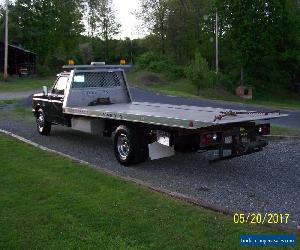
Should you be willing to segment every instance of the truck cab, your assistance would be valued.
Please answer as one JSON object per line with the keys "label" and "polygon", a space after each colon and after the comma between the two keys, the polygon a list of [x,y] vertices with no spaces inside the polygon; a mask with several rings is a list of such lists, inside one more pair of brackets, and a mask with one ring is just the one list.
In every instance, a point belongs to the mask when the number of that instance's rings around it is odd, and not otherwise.
{"label": "truck cab", "polygon": [[47,87],[43,87],[43,93],[33,95],[33,103],[34,109],[33,111],[36,117],[40,111],[42,111],[45,118],[45,122],[52,124],[60,124],[70,126],[68,116],[63,114],[63,104],[67,85],[70,76],[70,72],[63,72],[59,74],[58,73],[57,78],[52,87],[48,92]]}

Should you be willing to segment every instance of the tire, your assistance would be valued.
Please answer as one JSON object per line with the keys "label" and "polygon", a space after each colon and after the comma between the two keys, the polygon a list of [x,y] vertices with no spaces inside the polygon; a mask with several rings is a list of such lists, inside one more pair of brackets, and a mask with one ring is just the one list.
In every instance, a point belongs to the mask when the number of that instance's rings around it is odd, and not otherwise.
{"label": "tire", "polygon": [[115,155],[120,164],[125,165],[123,166],[128,166],[144,162],[149,159],[148,138],[147,133],[135,128],[124,126],[119,126],[116,131],[114,139],[114,149]]}
{"label": "tire", "polygon": [[37,129],[38,133],[45,136],[45,135],[49,135],[51,131],[51,123],[47,122],[46,119],[44,112],[42,109],[39,109],[37,112],[37,119],[36,117]]}

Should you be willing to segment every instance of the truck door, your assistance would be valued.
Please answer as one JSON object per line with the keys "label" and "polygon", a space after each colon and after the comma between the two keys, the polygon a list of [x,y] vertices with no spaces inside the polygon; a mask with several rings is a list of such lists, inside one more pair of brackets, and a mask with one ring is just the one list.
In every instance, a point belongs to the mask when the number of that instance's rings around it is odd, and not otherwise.
{"label": "truck door", "polygon": [[50,97],[50,113],[50,119],[54,122],[59,124],[63,124],[65,122],[64,120],[63,109],[62,109],[64,98],[65,91],[67,84],[69,75],[60,75],[57,80],[52,90]]}

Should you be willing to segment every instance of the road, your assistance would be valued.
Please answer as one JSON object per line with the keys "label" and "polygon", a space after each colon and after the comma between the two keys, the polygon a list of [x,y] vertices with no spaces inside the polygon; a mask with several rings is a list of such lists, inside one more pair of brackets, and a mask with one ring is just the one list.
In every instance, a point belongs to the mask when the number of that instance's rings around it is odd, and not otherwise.
{"label": "road", "polygon": [[10,100],[26,98],[34,93],[37,93],[41,91],[39,90],[35,90],[37,91],[32,91],[16,92],[0,92],[0,101],[3,100]]}

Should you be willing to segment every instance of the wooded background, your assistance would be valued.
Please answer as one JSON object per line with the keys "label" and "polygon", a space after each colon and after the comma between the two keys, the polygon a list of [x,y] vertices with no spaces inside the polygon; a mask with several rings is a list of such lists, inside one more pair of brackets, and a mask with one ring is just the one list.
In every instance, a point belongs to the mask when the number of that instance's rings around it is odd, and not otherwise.
{"label": "wooded background", "polygon": [[[235,88],[240,82],[240,73],[243,68],[245,84],[255,86],[264,89],[271,88],[276,89],[287,88],[292,84],[300,81],[300,0],[218,0],[214,1],[204,0],[141,0],[141,10],[135,14],[141,19],[149,33],[145,38],[132,40],[132,48],[130,38],[122,40],[114,39],[120,31],[121,24],[116,21],[115,13],[111,0],[16,0],[9,8],[9,43],[21,46],[38,54],[38,73],[45,74],[57,70],[70,59],[74,59],[77,64],[84,64],[93,61],[105,61],[109,63],[118,63],[121,58],[137,63],[139,67],[158,72],[166,72],[178,78],[187,77],[191,79],[202,79],[203,86],[217,82],[229,88]],[[215,25],[216,11],[219,16],[219,26],[220,72],[217,77],[214,73],[215,69]],[[4,41],[4,9],[0,9],[1,38]]]}

